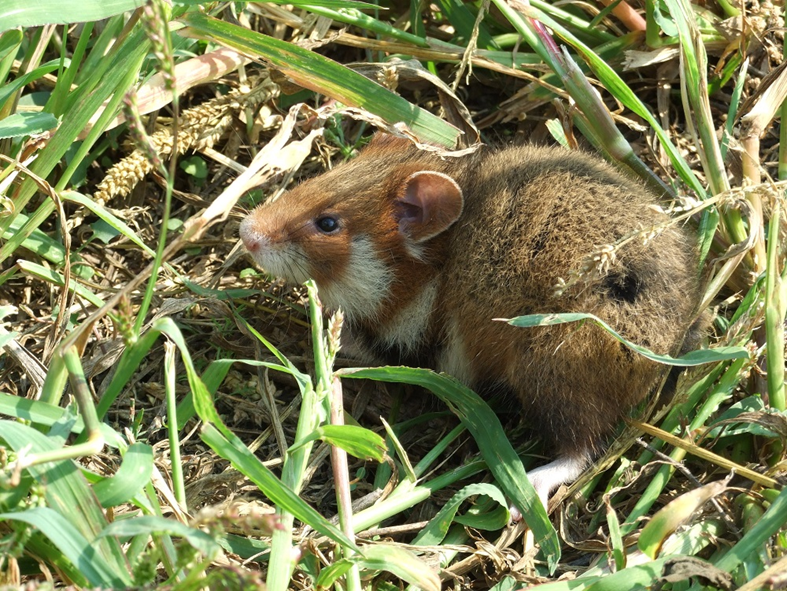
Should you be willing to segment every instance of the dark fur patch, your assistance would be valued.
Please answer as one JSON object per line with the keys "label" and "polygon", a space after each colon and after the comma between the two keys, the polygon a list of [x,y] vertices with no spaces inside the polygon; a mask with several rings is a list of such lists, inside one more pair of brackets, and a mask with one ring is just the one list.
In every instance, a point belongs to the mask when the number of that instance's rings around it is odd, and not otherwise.
{"label": "dark fur patch", "polygon": [[549,238],[549,233],[546,231],[540,231],[533,239],[530,248],[532,253],[531,257],[536,257],[545,247]]}
{"label": "dark fur patch", "polygon": [[634,303],[643,289],[643,281],[633,273],[629,272],[625,274],[611,273],[605,277],[603,284],[611,298],[619,302]]}
{"label": "dark fur patch", "polygon": [[632,362],[635,358],[635,354],[629,347],[622,343],[619,343],[620,350],[627,362]]}
{"label": "dark fur patch", "polygon": [[[373,335],[364,330],[361,337],[366,346],[381,363],[387,365],[398,365],[414,367],[434,367],[435,351],[433,347],[426,345],[421,347],[415,351],[405,351],[397,345],[387,345],[375,339]],[[356,330],[354,336],[358,337],[360,332]]]}
{"label": "dark fur patch", "polygon": [[495,406],[500,406],[504,408],[518,403],[518,396],[516,391],[511,385],[499,380],[485,380],[473,386],[474,391]]}

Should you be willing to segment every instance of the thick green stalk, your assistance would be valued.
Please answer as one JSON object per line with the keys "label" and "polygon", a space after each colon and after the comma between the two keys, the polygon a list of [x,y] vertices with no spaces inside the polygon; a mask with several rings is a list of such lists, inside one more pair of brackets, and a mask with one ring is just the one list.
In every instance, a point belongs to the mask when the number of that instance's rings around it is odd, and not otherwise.
{"label": "thick green stalk", "polygon": [[780,411],[785,411],[784,364],[784,327],[785,307],[784,294],[779,266],[779,238],[781,201],[777,198],[770,221],[768,240],[765,295],[766,303],[765,316],[766,338],[767,347],[766,352],[767,380],[770,406]]}
{"label": "thick green stalk", "polygon": [[187,506],[181,458],[177,415],[176,384],[176,345],[169,340],[164,343],[165,351],[164,369],[165,383],[165,390],[168,421],[167,425],[170,450],[170,457],[173,491],[183,510],[187,510]]}
{"label": "thick green stalk", "polygon": [[[781,107],[781,116],[780,120],[782,124],[780,127],[780,141],[779,150],[778,173],[779,180],[787,180],[787,125],[783,124],[787,121],[787,101],[784,101]],[[783,57],[787,60],[787,43],[785,43],[783,47]],[[785,27],[787,27],[787,11],[785,12],[784,21]]]}

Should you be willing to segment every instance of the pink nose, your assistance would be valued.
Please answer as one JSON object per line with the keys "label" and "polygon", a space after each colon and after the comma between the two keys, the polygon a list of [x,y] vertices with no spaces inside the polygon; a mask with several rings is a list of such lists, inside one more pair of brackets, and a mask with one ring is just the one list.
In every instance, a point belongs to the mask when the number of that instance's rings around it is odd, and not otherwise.
{"label": "pink nose", "polygon": [[259,250],[261,245],[262,241],[259,237],[251,236],[241,236],[241,238],[245,247],[248,251],[253,253]]}
{"label": "pink nose", "polygon": [[254,231],[248,219],[246,219],[240,224],[239,233],[240,237],[248,251],[253,253],[259,250],[264,240],[264,239],[259,233]]}

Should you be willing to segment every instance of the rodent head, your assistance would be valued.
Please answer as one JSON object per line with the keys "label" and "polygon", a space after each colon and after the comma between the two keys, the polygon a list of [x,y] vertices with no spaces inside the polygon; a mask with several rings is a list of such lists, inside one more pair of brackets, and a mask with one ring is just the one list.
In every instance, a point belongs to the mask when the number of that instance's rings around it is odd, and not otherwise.
{"label": "rodent head", "polygon": [[391,298],[396,284],[415,280],[406,276],[408,265],[428,260],[430,241],[447,230],[460,217],[463,207],[463,192],[451,177],[441,172],[423,169],[423,165],[412,158],[393,162],[386,158],[386,150],[372,148],[352,161],[302,184],[273,202],[258,206],[240,225],[240,236],[255,261],[271,274],[298,283],[312,277],[319,287],[322,300],[330,309],[342,308],[350,319],[375,319],[382,303]]}

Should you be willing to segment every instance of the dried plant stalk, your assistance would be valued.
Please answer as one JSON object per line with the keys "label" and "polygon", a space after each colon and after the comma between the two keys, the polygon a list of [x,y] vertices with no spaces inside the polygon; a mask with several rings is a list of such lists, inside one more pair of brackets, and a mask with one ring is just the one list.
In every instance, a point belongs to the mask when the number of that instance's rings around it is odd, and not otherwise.
{"label": "dried plant stalk", "polygon": [[[247,108],[254,108],[278,94],[278,88],[270,79],[266,78],[252,89],[244,88],[234,89],[224,96],[206,102],[184,112],[179,125],[178,152],[182,153],[188,150],[197,150],[213,146],[221,137],[231,124],[235,113]],[[104,205],[115,196],[125,196],[152,170],[153,165],[145,154],[138,149],[109,169],[106,176],[97,186],[94,199]],[[173,139],[170,128],[164,128],[150,135],[151,144],[158,155],[164,159],[172,153]]]}

